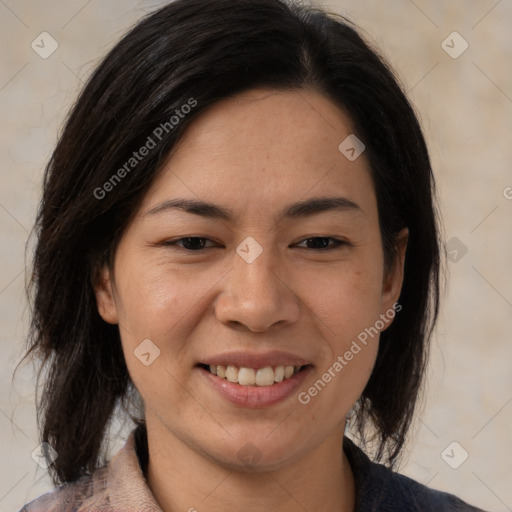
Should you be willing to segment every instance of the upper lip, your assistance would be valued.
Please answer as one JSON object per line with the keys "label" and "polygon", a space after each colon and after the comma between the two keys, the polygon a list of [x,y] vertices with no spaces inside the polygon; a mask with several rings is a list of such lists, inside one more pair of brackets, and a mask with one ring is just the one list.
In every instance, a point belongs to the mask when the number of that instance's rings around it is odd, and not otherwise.
{"label": "upper lip", "polygon": [[213,365],[234,365],[238,367],[254,368],[257,369],[267,367],[274,367],[279,365],[288,366],[304,366],[312,363],[299,356],[287,352],[279,351],[272,351],[264,353],[244,352],[236,351],[238,352],[228,352],[207,357],[200,362],[200,364]]}

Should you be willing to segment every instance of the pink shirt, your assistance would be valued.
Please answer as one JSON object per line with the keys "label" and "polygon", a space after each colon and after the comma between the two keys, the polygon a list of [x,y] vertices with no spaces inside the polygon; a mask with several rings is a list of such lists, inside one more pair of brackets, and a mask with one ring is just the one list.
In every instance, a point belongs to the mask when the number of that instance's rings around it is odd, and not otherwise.
{"label": "pink shirt", "polygon": [[66,484],[53,491],[41,496],[23,507],[20,512],[144,512],[162,512],[147,484],[139,464],[135,448],[134,431],[132,431],[123,447],[112,459],[108,465],[95,471],[92,475],[87,475],[70,484]]}

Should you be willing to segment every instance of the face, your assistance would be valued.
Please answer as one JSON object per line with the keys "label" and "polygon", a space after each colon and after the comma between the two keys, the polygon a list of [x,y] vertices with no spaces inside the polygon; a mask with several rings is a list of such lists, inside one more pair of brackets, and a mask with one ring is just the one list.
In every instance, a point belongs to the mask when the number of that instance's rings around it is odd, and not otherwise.
{"label": "face", "polygon": [[257,89],[217,103],[191,124],[152,186],[117,247],[113,271],[105,268],[96,289],[99,312],[107,322],[119,324],[125,358],[132,379],[144,401],[148,432],[158,432],[227,467],[244,467],[252,460],[256,469],[278,468],[324,448],[339,449],[347,413],[360,396],[370,376],[378,350],[378,333],[389,326],[402,283],[404,242],[390,271],[385,273],[375,191],[364,152],[353,161],[337,148],[353,132],[350,119],[332,102],[314,91],[279,92]]}

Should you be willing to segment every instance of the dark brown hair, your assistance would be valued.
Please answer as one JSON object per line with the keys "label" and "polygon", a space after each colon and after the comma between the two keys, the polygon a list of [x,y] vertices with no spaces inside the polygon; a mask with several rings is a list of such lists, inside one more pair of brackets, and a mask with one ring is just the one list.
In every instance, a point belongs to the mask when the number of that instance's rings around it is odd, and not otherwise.
{"label": "dark brown hair", "polygon": [[[105,323],[98,313],[93,288],[94,273],[104,264],[112,261],[118,240],[184,129],[212,104],[237,93],[260,86],[281,90],[308,88],[319,91],[349,114],[359,139],[363,140],[376,191],[381,232],[386,264],[394,260],[396,235],[404,226],[409,229],[404,282],[399,300],[402,310],[382,335],[375,367],[355,410],[354,426],[364,441],[373,431],[378,447],[375,458],[391,464],[397,459],[411,424],[426,364],[428,343],[438,310],[440,253],[433,176],[424,138],[415,113],[388,65],[361,37],[348,20],[316,9],[294,6],[278,0],[176,0],[143,19],[108,53],[86,84],[68,118],[44,175],[42,196],[35,226],[37,241],[28,291],[33,311],[27,353],[38,357],[45,388],[37,403],[42,439],[57,450],[58,458],[49,468],[55,483],[73,481],[102,464],[105,434],[115,409],[133,389],[122,351],[118,327]],[[159,126],[164,126],[192,97],[196,104],[172,129],[164,130],[154,148],[117,182],[110,181]],[[97,193],[109,182],[108,193]]]}

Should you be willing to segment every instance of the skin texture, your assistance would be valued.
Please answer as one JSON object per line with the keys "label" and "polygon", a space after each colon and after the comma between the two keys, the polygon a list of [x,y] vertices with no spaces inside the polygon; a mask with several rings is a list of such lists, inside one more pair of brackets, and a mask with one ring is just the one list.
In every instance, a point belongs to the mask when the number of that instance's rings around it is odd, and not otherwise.
{"label": "skin texture", "polygon": [[[375,191],[364,154],[350,162],[337,147],[352,131],[350,119],[335,104],[315,91],[305,90],[280,92],[256,88],[215,104],[190,125],[151,188],[117,248],[113,273],[105,266],[96,287],[98,309],[105,321],[119,325],[125,357],[131,378],[144,399],[149,448],[148,483],[163,511],[196,510],[294,511],[303,509],[320,511],[353,510],[355,489],[350,467],[341,447],[347,414],[360,395],[371,374],[378,348],[377,335],[306,405],[300,404],[295,393],[273,406],[247,409],[230,403],[209,384],[196,365],[209,356],[236,350],[262,353],[279,349],[302,357],[313,365],[299,391],[308,390],[363,331],[391,309],[400,295],[407,230],[400,233],[398,257],[389,273],[385,274]],[[359,210],[332,210],[300,218],[277,220],[276,216],[286,205],[314,197],[342,196],[359,205]],[[175,209],[148,215],[148,211],[164,201],[176,198],[201,199],[233,210],[232,221],[205,218]],[[148,367],[133,355],[137,346],[148,337],[160,350],[160,356]],[[235,250],[250,235],[264,250],[250,265]],[[193,236],[205,238],[196,251],[162,243]],[[335,238],[350,243],[330,250],[315,249],[313,237]],[[256,464],[248,468],[237,454],[249,442],[258,453]]]}

